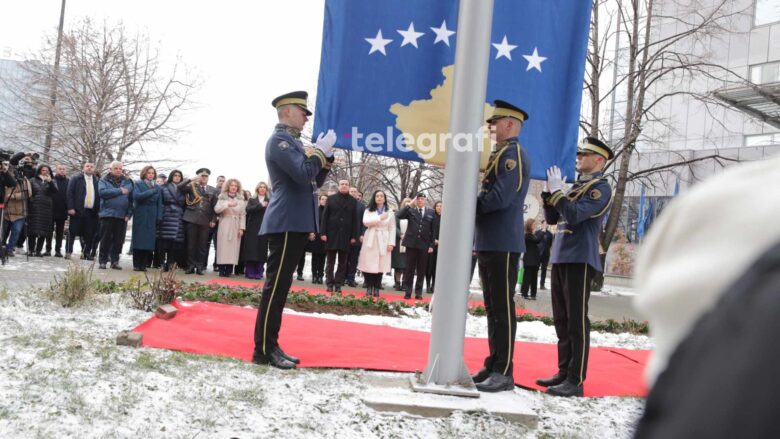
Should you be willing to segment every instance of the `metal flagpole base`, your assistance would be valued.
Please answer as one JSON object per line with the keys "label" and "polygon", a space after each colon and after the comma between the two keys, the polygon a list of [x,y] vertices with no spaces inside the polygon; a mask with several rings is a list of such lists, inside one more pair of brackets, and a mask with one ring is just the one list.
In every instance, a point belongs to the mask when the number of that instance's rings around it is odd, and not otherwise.
{"label": "metal flagpole base", "polygon": [[455,381],[444,384],[436,384],[433,377],[437,371],[439,360],[438,354],[431,367],[423,373],[418,371],[414,376],[410,377],[410,383],[413,391],[418,392],[476,398],[480,398],[480,393],[477,389],[469,373],[464,361],[461,358],[461,362],[459,375]]}

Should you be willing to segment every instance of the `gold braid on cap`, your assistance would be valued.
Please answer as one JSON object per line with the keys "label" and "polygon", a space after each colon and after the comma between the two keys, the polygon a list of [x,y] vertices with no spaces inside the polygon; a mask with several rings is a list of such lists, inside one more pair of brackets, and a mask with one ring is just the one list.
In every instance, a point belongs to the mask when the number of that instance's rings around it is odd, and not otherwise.
{"label": "gold braid on cap", "polygon": [[188,206],[192,206],[200,203],[204,198],[200,195],[195,182],[190,183],[192,190],[192,198],[190,198],[190,194],[185,194],[185,202]]}

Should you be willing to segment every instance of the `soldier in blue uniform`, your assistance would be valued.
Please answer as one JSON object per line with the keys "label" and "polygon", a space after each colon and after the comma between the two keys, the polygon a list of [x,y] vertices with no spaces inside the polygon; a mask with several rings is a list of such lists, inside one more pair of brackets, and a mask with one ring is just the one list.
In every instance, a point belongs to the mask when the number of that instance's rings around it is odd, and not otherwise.
{"label": "soldier in blue uniform", "polygon": [[476,208],[475,247],[488,323],[489,356],[485,359],[483,368],[472,377],[479,391],[494,392],[514,389],[513,370],[513,359],[516,324],[514,294],[520,254],[525,251],[524,230],[524,202],[530,181],[530,163],[518,140],[519,133],[528,116],[526,112],[504,101],[496,100],[494,113],[487,122],[497,143],[484,174]]}
{"label": "soldier in blue uniform", "polygon": [[311,114],[307,107],[307,92],[299,91],[279,96],[271,102],[277,110],[279,121],[266,145],[265,159],[274,193],[266,212],[259,234],[267,237],[269,249],[267,276],[258,310],[254,335],[255,346],[252,361],[258,364],[268,364],[281,369],[293,369],[300,360],[285,353],[278,345],[278,336],[281,325],[282,313],[292,281],[293,272],[304,250],[310,234],[318,231],[318,209],[317,192],[324,182],[333,161],[333,148],[337,135],[331,130],[319,136],[314,147],[305,148],[299,139],[300,133]]}
{"label": "soldier in blue uniform", "polygon": [[590,323],[587,315],[591,281],[596,272],[603,271],[599,254],[599,236],[602,229],[603,218],[611,203],[611,187],[602,172],[608,160],[613,159],[614,154],[607,145],[595,138],[586,137],[578,147],[576,166],[579,177],[569,191],[564,190],[565,180],[556,166],[548,170],[547,191],[542,193],[545,218],[548,224],[557,224],[551,252],[551,291],[553,315],[558,342],[558,371],[553,377],[536,380],[537,384],[548,387],[548,394],[560,396],[582,396],[588,361]]}

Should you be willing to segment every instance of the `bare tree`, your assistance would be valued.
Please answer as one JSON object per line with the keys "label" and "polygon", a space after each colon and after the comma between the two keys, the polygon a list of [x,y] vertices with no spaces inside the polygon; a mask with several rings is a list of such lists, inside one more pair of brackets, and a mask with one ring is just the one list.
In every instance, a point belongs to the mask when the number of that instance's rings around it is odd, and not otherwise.
{"label": "bare tree", "polygon": [[376,190],[380,189],[386,192],[389,204],[399,205],[404,198],[418,192],[428,193],[431,198],[440,197],[443,189],[444,168],[424,163],[346,150],[337,150],[335,161],[328,178],[334,182],[343,179],[347,179],[362,192],[367,199]]}
{"label": "bare tree", "polygon": [[[62,36],[61,63],[58,70],[46,62],[57,45],[52,37],[47,41],[37,58],[24,63],[25,81],[9,84],[16,98],[14,107],[0,109],[15,122],[15,130],[1,134],[30,149],[46,152],[47,128],[51,125],[51,157],[74,170],[79,169],[85,160],[94,162],[98,170],[102,170],[113,160],[120,160],[130,165],[148,159],[152,152],[155,160],[165,160],[163,148],[153,150],[152,146],[174,141],[182,131],[176,125],[178,116],[192,105],[192,95],[197,87],[197,80],[189,75],[179,59],[166,71],[162,66],[158,49],[152,48],[147,35],[129,35],[121,23],[115,26],[104,25],[97,27],[88,19],[84,19]],[[53,108],[49,90],[57,90],[56,104]]]}
{"label": "bare tree", "polygon": [[[663,103],[676,96],[689,96],[703,103],[706,110],[724,105],[714,97],[711,90],[698,85],[712,79],[723,85],[735,83],[744,84],[746,80],[727,68],[712,62],[713,54],[708,51],[713,41],[725,35],[735,18],[747,11],[733,10],[734,2],[729,0],[679,2],[672,0],[593,0],[593,9],[585,85],[586,103],[590,110],[579,125],[590,135],[611,140],[617,158],[608,165],[606,172],[614,182],[613,202],[601,241],[603,248],[608,248],[618,225],[628,182],[643,178],[649,182],[652,175],[661,172],[674,172],[704,160],[734,160],[717,154],[693,158],[680,156],[680,160],[670,163],[657,163],[632,172],[632,162],[638,154],[637,143],[653,144],[656,140],[642,131],[650,125],[664,126],[669,130],[675,129],[671,121],[658,115],[656,109]],[[616,121],[610,119],[606,125],[600,119],[607,98],[614,102],[615,93],[624,93],[625,104],[619,111],[623,125],[613,137],[614,129],[604,130]],[[621,52],[608,57],[609,43],[620,37]],[[604,73],[612,70],[615,80],[605,85]],[[624,71],[619,75],[617,62]]]}
{"label": "bare tree", "polygon": [[[696,163],[711,160],[721,164],[735,159],[716,153],[697,157],[669,152],[668,161],[641,160],[637,144],[651,145],[658,142],[654,135],[643,132],[650,126],[672,132],[676,129],[672,120],[659,115],[656,109],[673,97],[687,96],[702,103],[706,112],[723,107],[723,102],[716,99],[711,88],[706,87],[707,80],[713,80],[722,86],[730,84],[747,84],[747,80],[724,66],[713,62],[712,42],[728,34],[729,29],[733,29],[733,20],[748,11],[736,9],[736,3],[729,0],[700,1],[654,0],[592,0],[593,6],[585,82],[585,107],[579,126],[589,135],[609,140],[617,158],[608,164],[605,171],[613,185],[613,201],[600,242],[603,249],[608,249],[622,218],[621,211],[626,208],[625,197],[629,181],[639,181],[652,187],[663,173],[674,173],[678,176],[686,171],[693,176]],[[611,117],[605,124],[601,116],[605,111],[607,99],[612,101],[609,109],[619,117]],[[600,289],[601,279],[595,279],[595,288]],[[617,94],[621,96],[622,105],[616,103]],[[609,57],[613,43],[616,51]],[[610,72],[613,78],[605,77]]]}

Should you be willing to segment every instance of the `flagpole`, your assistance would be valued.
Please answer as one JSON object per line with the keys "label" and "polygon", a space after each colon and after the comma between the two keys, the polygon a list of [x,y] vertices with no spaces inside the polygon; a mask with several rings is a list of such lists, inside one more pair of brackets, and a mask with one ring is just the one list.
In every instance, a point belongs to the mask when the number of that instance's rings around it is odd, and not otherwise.
{"label": "flagpole", "polygon": [[412,388],[417,391],[479,397],[463,358],[468,294],[470,279],[480,155],[475,139],[481,139],[480,129],[484,124],[484,112],[489,62],[494,0],[461,0],[459,7],[452,102],[448,131],[454,135],[467,134],[476,147],[456,151],[449,143],[445,164],[442,217],[436,276],[436,296],[433,310],[431,335],[427,367],[422,375],[412,378]]}

